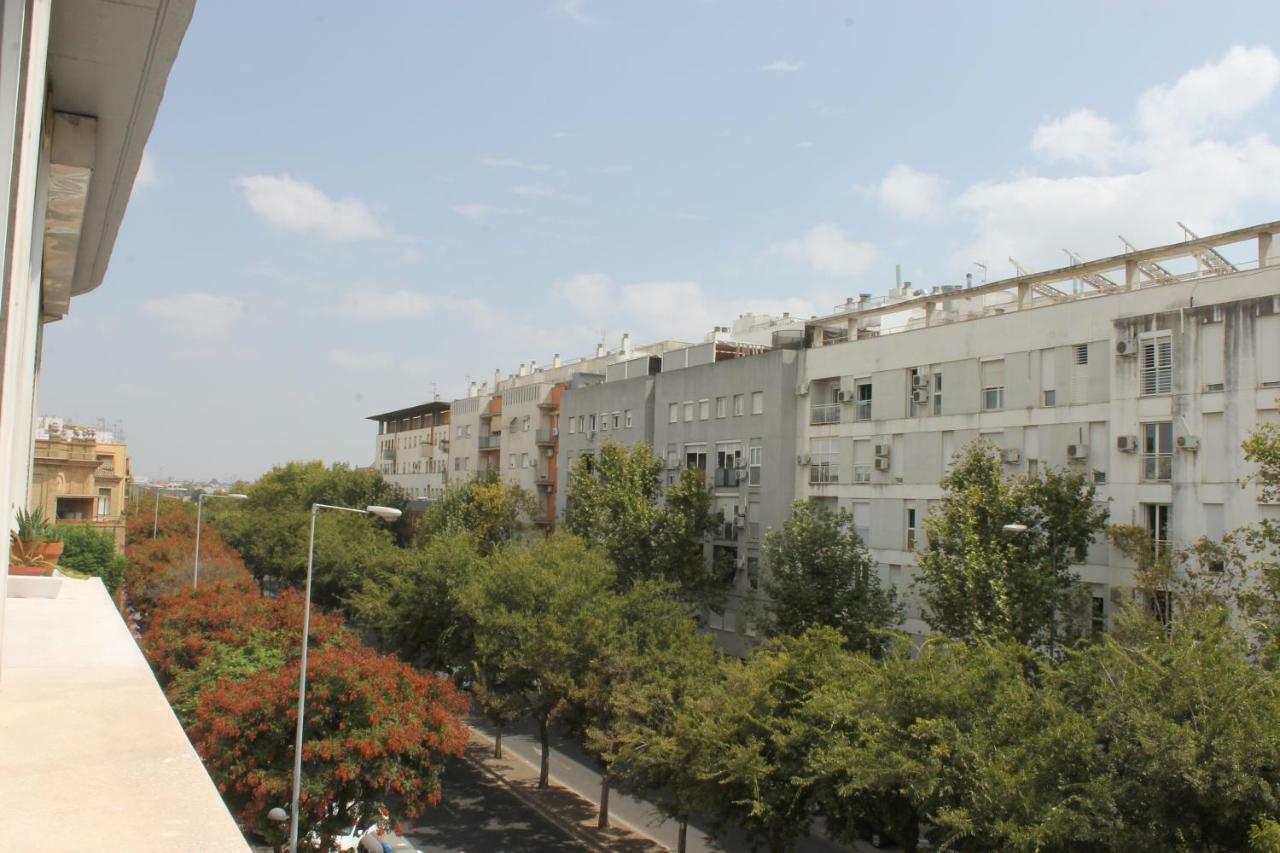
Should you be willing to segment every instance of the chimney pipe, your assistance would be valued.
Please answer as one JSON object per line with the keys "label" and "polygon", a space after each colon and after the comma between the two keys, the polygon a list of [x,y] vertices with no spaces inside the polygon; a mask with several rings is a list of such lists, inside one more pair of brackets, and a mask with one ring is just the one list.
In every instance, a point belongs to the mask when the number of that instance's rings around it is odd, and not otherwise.
{"label": "chimney pipe", "polygon": [[631,339],[629,333],[623,333],[621,341],[621,349],[623,355],[629,355],[631,351]]}
{"label": "chimney pipe", "polygon": [[500,386],[501,376],[500,368],[495,368],[494,373],[493,391],[496,393]]}
{"label": "chimney pipe", "polygon": [[559,368],[561,365],[561,359],[560,354],[556,353],[553,357],[552,367]]}
{"label": "chimney pipe", "polygon": [[605,347],[603,343],[598,343],[596,350],[596,358],[603,357],[605,354]]}
{"label": "chimney pipe", "polygon": [[538,368],[538,364],[536,360],[532,360],[530,363],[529,373],[531,375],[537,372]]}

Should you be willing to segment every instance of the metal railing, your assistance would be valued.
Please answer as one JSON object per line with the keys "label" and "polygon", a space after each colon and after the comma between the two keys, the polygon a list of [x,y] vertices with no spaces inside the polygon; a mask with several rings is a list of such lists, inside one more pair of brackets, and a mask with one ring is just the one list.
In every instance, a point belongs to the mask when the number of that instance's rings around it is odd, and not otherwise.
{"label": "metal railing", "polygon": [[541,444],[550,444],[554,442],[555,438],[555,432],[547,427],[536,431],[536,443]]}
{"label": "metal railing", "polygon": [[500,435],[496,434],[484,435],[479,437],[479,450],[497,449],[500,445]]}
{"label": "metal railing", "polygon": [[1142,454],[1142,480],[1147,481],[1154,481],[1161,482],[1171,480],[1172,454]]}
{"label": "metal railing", "polygon": [[840,404],[820,404],[811,407],[811,412],[810,423],[814,425],[825,424],[839,423],[841,419],[840,414]]}
{"label": "metal railing", "polygon": [[742,473],[738,468],[715,468],[713,482],[715,488],[737,488],[741,480]]}
{"label": "metal railing", "polygon": [[838,474],[838,463],[832,462],[815,462],[810,465],[809,470],[809,483],[818,485],[836,483],[839,481]]}

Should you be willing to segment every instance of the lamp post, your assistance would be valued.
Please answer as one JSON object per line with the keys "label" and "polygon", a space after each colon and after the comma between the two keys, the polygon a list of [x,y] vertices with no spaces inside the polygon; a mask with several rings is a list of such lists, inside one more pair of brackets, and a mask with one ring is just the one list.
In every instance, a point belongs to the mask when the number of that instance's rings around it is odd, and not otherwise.
{"label": "lamp post", "polygon": [[290,815],[290,853],[297,853],[299,822],[299,811],[302,765],[302,747],[303,741],[309,631],[310,604],[315,545],[316,518],[321,508],[363,514],[371,514],[388,521],[394,521],[402,515],[401,510],[390,507],[371,505],[361,509],[316,503],[312,506],[304,600],[304,614],[297,717],[294,748],[295,752]]}
{"label": "lamp post", "polygon": [[153,539],[157,538],[158,530],[158,515],[160,503],[161,493],[166,490],[177,491],[182,491],[182,487],[168,486],[161,487],[157,486],[155,492],[155,505],[153,523]]}
{"label": "lamp post", "polygon": [[247,500],[247,495],[237,493],[225,494],[211,494],[201,493],[198,497],[197,523],[195,543],[194,569],[193,576],[193,589],[198,588],[198,580],[200,561],[201,525],[203,500],[208,497],[238,500]]}

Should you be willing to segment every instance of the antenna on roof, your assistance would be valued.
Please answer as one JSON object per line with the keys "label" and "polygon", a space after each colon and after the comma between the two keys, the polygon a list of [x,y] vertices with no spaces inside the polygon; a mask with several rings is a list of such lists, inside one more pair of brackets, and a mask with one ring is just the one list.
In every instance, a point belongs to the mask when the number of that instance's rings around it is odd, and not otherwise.
{"label": "antenna on roof", "polygon": [[974,261],[973,265],[982,271],[982,282],[986,284],[988,275],[988,269],[987,264],[983,261]]}

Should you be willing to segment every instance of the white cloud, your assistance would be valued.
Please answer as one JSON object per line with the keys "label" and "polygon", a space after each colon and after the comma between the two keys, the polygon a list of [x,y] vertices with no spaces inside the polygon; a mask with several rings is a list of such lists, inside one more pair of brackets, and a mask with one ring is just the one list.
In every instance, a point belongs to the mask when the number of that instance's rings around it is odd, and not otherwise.
{"label": "white cloud", "polygon": [[552,6],[554,12],[584,24],[594,24],[597,20],[586,12],[586,0],[555,0]]}
{"label": "white cloud", "polygon": [[1124,148],[1118,128],[1109,120],[1088,109],[1079,109],[1065,116],[1043,124],[1034,130],[1031,145],[1033,152],[1046,161],[1075,163],[1098,167],[1106,166],[1117,158]]}
{"label": "white cloud", "polygon": [[1141,94],[1137,106],[1137,123],[1143,132],[1153,137],[1164,135],[1192,138],[1220,129],[1223,123],[1243,116],[1268,97],[1280,81],[1280,61],[1268,46],[1249,48],[1235,45],[1218,60],[1190,70],[1169,87],[1155,87]]}
{"label": "white cloud", "polygon": [[385,370],[391,368],[393,364],[392,356],[385,352],[360,352],[343,349],[334,349],[329,351],[327,355],[329,363],[336,368],[353,371],[372,370]]}
{"label": "white cloud", "polygon": [[238,177],[235,182],[241,189],[254,212],[271,225],[290,231],[314,234],[334,241],[350,241],[388,238],[394,236],[393,230],[381,222],[365,201],[353,198],[333,199],[314,185],[283,175],[251,175]]}
{"label": "white cloud", "polygon": [[159,184],[159,178],[154,159],[146,149],[144,149],[134,182],[133,189],[138,190]]}
{"label": "white cloud", "polygon": [[518,159],[510,158],[496,158],[488,157],[481,160],[482,165],[495,168],[522,170],[541,172],[549,171],[551,167],[547,164],[535,163],[529,163]]}
{"label": "white cloud", "polygon": [[878,188],[878,194],[882,204],[899,217],[910,220],[927,219],[935,216],[941,211],[944,201],[944,181],[938,176],[916,170],[904,163],[893,167],[882,179]]}
{"label": "white cloud", "polygon": [[387,291],[368,288],[347,291],[335,304],[324,308],[325,313],[343,317],[351,317],[363,319],[395,319],[421,317],[431,311],[433,304],[431,297],[405,289]]}
{"label": "white cloud", "polygon": [[467,219],[478,221],[490,219],[501,216],[514,216],[523,215],[526,211],[520,208],[492,205],[480,203],[470,203],[453,207],[454,212]]}
{"label": "white cloud", "polygon": [[777,73],[793,73],[798,72],[801,68],[800,63],[793,62],[782,59],[778,59],[763,65],[759,67],[762,72]]}
{"label": "white cloud", "polygon": [[1135,133],[1127,136],[1106,119],[1082,109],[1039,127],[1031,140],[1034,152],[1045,159],[1088,165],[1093,173],[1052,177],[1030,174],[974,183],[957,196],[957,213],[976,224],[974,236],[951,257],[958,267],[979,259],[993,265],[993,272],[1011,255],[1028,266],[1041,269],[1065,265],[1064,247],[1088,256],[1101,256],[1119,251],[1118,233],[1140,246],[1174,241],[1182,236],[1174,224],[1178,219],[1205,233],[1238,225],[1242,216],[1264,216],[1280,202],[1280,148],[1267,135],[1232,133],[1233,121],[1245,118],[1280,84],[1280,60],[1267,48],[1232,48],[1220,57],[1181,76],[1173,85],[1150,88],[1137,97],[1134,110]]}
{"label": "white cloud", "polygon": [[837,224],[823,223],[813,227],[802,237],[776,244],[773,249],[806,265],[819,274],[838,276],[856,276],[867,270],[874,262],[878,253],[873,244],[851,240]]}
{"label": "white cloud", "polygon": [[142,312],[156,321],[164,330],[180,336],[203,339],[224,337],[232,331],[243,314],[243,304],[239,299],[199,292],[150,299],[141,305]]}
{"label": "white cloud", "polygon": [[587,201],[586,197],[580,195],[565,193],[545,183],[538,182],[530,184],[519,185],[512,187],[512,192],[520,196],[563,201]]}
{"label": "white cloud", "polygon": [[613,288],[613,284],[608,276],[600,273],[585,273],[575,275],[566,280],[554,283],[553,290],[557,298],[573,306],[580,311],[594,316],[602,313],[610,307]]}

